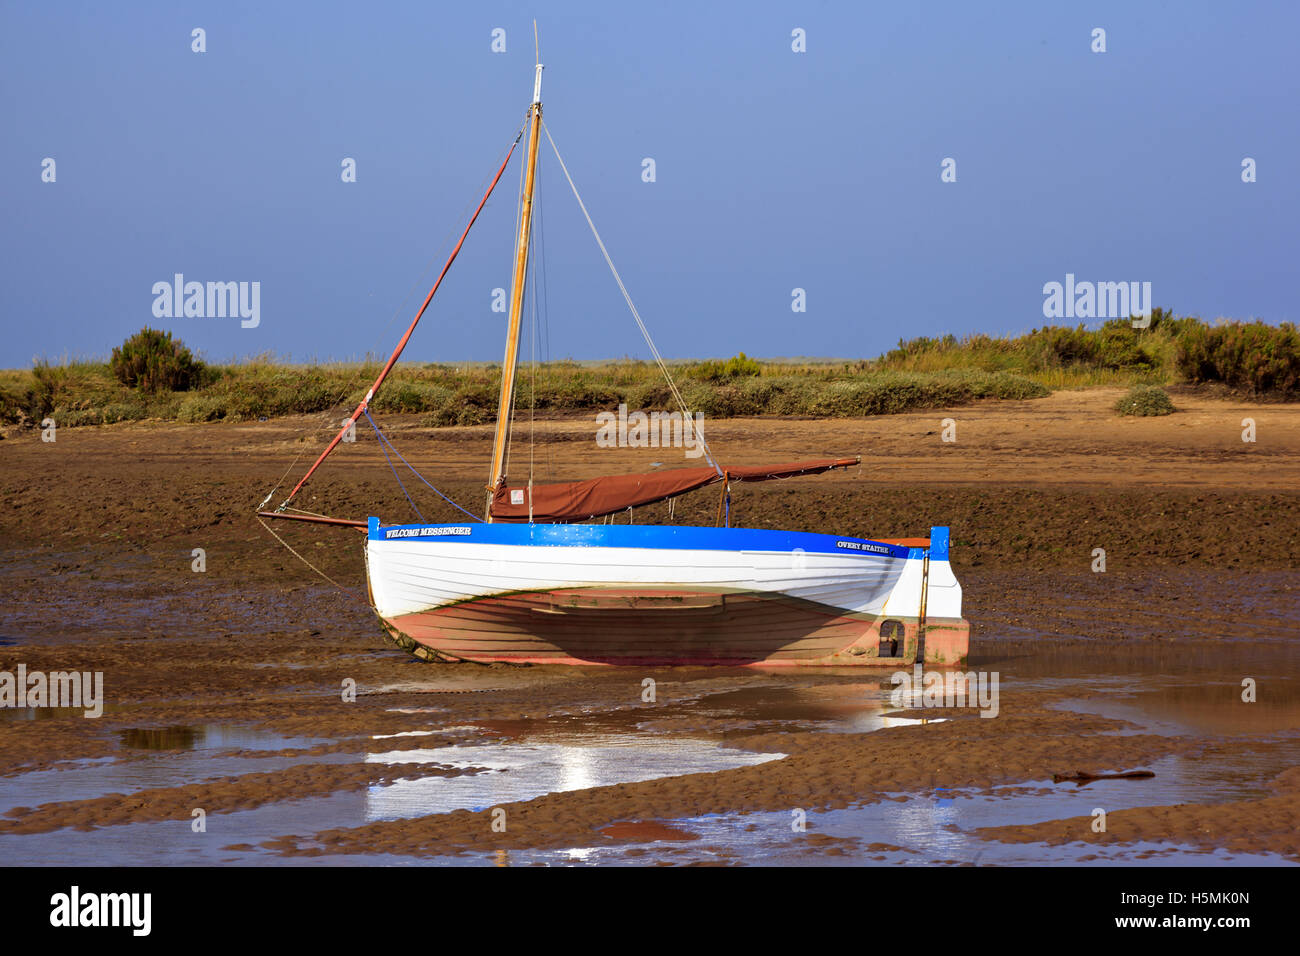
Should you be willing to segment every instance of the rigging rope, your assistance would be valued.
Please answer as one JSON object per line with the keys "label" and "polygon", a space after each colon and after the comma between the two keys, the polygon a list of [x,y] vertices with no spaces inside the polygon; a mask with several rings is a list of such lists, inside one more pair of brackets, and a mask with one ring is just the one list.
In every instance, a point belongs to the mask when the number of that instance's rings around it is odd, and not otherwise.
{"label": "rigging rope", "polygon": [[574,194],[605,260],[609,267],[630,310],[668,385],[673,396],[681,407],[684,417],[683,428],[689,428],[698,437],[709,464],[713,466],[719,475],[723,474],[713,457],[703,434],[696,429],[689,409],[639,314],[581,198],[544,120],[541,124],[554,151],[558,162]]}
{"label": "rigging rope", "polygon": [[291,546],[259,516],[258,521],[280,544],[312,570],[337,589],[358,601],[369,606],[369,602],[363,600],[359,593],[340,584],[309,561]]}
{"label": "rigging rope", "polygon": [[418,519],[424,524],[425,519],[406,490],[405,486],[392,463],[385,445],[387,441],[370,414],[367,408],[364,413],[379,439],[381,451],[383,452],[392,472]]}
{"label": "rigging rope", "polygon": [[[544,222],[545,203],[541,177],[538,177],[537,185],[536,212],[537,240],[534,245],[534,296],[541,319],[541,330],[534,329],[534,334],[540,335],[541,355],[541,363],[546,366],[550,361],[549,336],[549,314],[547,284],[546,248]],[[544,467],[546,476],[554,475],[554,470],[551,451],[552,443],[547,441],[544,445],[545,458]]]}
{"label": "rigging rope", "polygon": [[423,315],[437,292],[464,244],[465,240],[504,172],[522,133],[522,128],[506,154],[505,158],[439,275],[401,339],[376,379],[354,412],[344,421],[343,426],[277,509],[282,512],[354,425],[363,410],[367,408],[402,354]]}
{"label": "rigging rope", "polygon": [[[305,565],[319,576],[338,590],[352,598],[360,603],[370,606],[370,602],[361,596],[359,592],[342,585],[313,564],[295,549],[279,534],[273,529],[258,515],[257,520],[262,526],[276,541]],[[467,511],[452,500],[435,487],[416,471],[387,440],[378,429],[370,415],[367,406],[366,411],[366,415],[379,436],[382,442],[387,444],[397,456],[423,483],[446,501],[470,517],[475,520],[481,520],[475,515]],[[269,502],[283,483],[285,479],[293,470],[307,449],[301,449],[287,468],[284,473],[259,506],[259,510]],[[476,212],[470,222],[470,227],[467,227],[464,234],[462,234],[460,242],[463,244],[465,237],[477,216],[487,202],[487,199],[504,169],[504,162],[501,167],[496,176],[480,203]],[[378,337],[382,338],[393,323],[397,316],[405,307],[406,303],[410,300],[412,293],[417,286],[421,283],[421,279],[417,278],[416,283],[412,287],[412,291],[408,292],[403,302],[398,308],[380,333]],[[525,124],[522,124],[511,145],[505,150],[507,163],[522,134],[527,121],[525,119]],[[389,459],[390,468],[398,479],[399,484],[402,488],[404,493],[418,516],[419,512],[414,503],[406,492],[405,486],[397,475],[396,470],[392,465],[391,459]],[[346,396],[348,390],[351,390],[345,386],[344,390],[330,408],[336,407]],[[437,261],[440,256],[440,251],[430,260],[430,264],[426,266],[421,275],[426,275],[432,263]],[[429,301],[433,296],[433,292],[431,291],[415,321],[418,321]],[[296,507],[291,510],[318,517],[325,517]],[[366,400],[365,405],[368,406],[379,383],[377,382],[375,387],[371,391]],[[281,505],[279,509],[282,512],[288,508],[289,500],[287,499]],[[405,343],[403,342],[399,347],[390,362],[394,361]],[[451,265],[450,259],[443,271],[443,275]],[[435,292],[441,281],[441,276],[433,288]],[[407,334],[408,337],[414,330],[414,322]],[[450,235],[440,248],[445,248],[446,244],[450,239]],[[341,432],[335,440],[335,444],[342,436]],[[306,481],[306,477],[303,478],[298,487]],[[317,465],[323,460],[324,456],[322,456]],[[387,451],[385,451],[385,457],[388,458]],[[454,252],[451,259],[455,258]],[[456,251],[459,252],[459,244]],[[291,493],[290,498],[294,497]],[[296,494],[297,488],[294,489]]]}
{"label": "rigging rope", "polygon": [[[406,295],[375,338],[376,345],[385,337],[400,314],[405,311],[416,290],[423,285],[424,280],[435,264],[443,258],[443,254],[455,237],[456,223],[462,221],[475,202],[472,198],[468,200],[445,237],[412,284]],[[305,447],[300,449],[284,473],[259,506],[259,510],[270,502],[290,472],[294,470],[303,456],[308,451]],[[327,411],[332,412],[339,407],[356,386],[344,383]],[[513,143],[497,154],[497,159],[513,150]],[[519,139],[526,124],[526,119],[517,132],[514,143]],[[489,173],[480,184],[480,188],[484,188],[492,177]],[[363,367],[370,362],[370,357],[374,352],[373,347],[367,354],[367,358],[363,363]]]}
{"label": "rigging rope", "polygon": [[[434,486],[426,479],[404,458],[387,437],[381,433],[371,418],[372,427],[374,427],[382,442],[386,444],[403,464],[410,470],[413,475],[445,501],[465,514],[475,521],[482,522],[483,519],[464,508]],[[369,413],[366,412],[367,418],[370,418]]]}

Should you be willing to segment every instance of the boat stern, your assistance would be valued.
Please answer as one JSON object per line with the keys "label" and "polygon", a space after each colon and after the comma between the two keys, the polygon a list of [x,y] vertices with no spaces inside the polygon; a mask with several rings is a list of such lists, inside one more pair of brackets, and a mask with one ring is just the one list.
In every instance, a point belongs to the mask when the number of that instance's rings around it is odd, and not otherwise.
{"label": "boat stern", "polygon": [[969,655],[970,624],[962,615],[962,589],[950,565],[950,528],[931,527],[928,545],[911,547],[903,570],[877,618],[860,638],[835,656],[843,664],[889,666],[909,665],[918,661],[937,666],[962,666]]}

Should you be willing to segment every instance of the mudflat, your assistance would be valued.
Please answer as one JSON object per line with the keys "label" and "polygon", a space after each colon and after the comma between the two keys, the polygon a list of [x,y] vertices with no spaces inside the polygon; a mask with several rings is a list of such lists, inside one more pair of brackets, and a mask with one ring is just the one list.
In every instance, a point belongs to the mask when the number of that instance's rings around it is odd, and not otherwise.
{"label": "mudflat", "polygon": [[[57,863],[80,851],[96,861],[236,862],[342,854],[375,860],[458,856],[469,861],[603,859],[631,862],[895,861],[1106,860],[1195,851],[1227,859],[1300,862],[1300,407],[1174,393],[1175,415],[1124,419],[1110,411],[1120,389],[1058,391],[1048,398],[863,419],[706,421],[705,434],[721,463],[752,464],[861,453],[863,465],[839,474],[736,488],[735,524],[880,537],[922,537],[932,524],[948,524],[973,636],[969,670],[1000,674],[1000,708],[991,720],[969,707],[899,713],[888,672],[492,667],[417,663],[387,644],[365,601],[360,534],[353,529],[273,523],[291,553],[254,516],[269,491],[276,504],[330,439],[341,415],[202,425],[162,423],[59,429],[54,443],[12,430],[0,442],[0,671],[102,671],[106,701],[101,718],[54,710],[0,710],[0,847],[13,859]],[[509,474],[542,482],[700,463],[676,449],[601,449],[592,418],[531,419],[519,414]],[[340,447],[294,503],[332,517],[416,520],[376,441],[359,429],[357,442]],[[427,428],[415,417],[389,416],[381,424],[399,451],[443,492],[472,512],[482,512],[491,428]],[[451,521],[460,514],[403,469],[400,474],[425,521]],[[711,523],[717,498],[707,490],[676,503],[674,522]],[[1152,778],[1052,784],[1053,776],[1154,770]],[[712,746],[722,769],[672,756]],[[667,504],[637,510],[632,521],[668,522]],[[553,779],[537,769],[554,752],[564,765]],[[664,758],[659,776],[635,772],[655,753]],[[194,808],[209,814],[203,839],[191,828]],[[772,757],[739,766],[727,753]],[[918,807],[932,823],[908,829]]]}

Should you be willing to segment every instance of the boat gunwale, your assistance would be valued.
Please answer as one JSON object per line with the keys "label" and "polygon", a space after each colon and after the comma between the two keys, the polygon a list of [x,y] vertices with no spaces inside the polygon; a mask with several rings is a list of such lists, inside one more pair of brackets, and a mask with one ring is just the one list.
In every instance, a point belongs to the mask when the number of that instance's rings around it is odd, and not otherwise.
{"label": "boat gunwale", "polygon": [[[384,542],[426,540],[432,541],[541,547],[593,547],[746,552],[839,554],[902,559],[922,559],[928,549],[932,561],[948,560],[948,528],[932,527],[929,549],[846,535],[766,529],[663,525],[519,523],[430,523],[381,525],[377,516],[368,518],[367,540]],[[393,536],[392,531],[406,532]]]}

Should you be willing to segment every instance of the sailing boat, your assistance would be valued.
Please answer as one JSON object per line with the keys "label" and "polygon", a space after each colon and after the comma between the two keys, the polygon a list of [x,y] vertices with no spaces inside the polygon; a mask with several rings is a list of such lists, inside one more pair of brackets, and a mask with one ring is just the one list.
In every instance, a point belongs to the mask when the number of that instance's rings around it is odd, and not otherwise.
{"label": "sailing boat", "polygon": [[[961,616],[962,591],[949,564],[949,529],[932,527],[929,539],[863,539],[836,535],[730,527],[731,483],[784,479],[853,467],[860,458],[821,459],[773,465],[720,465],[699,434],[708,465],[553,484],[511,482],[506,469],[529,250],[542,111],[540,62],[526,121],[412,323],[361,403],[282,504],[258,515],[363,528],[370,602],[394,643],[427,660],[555,664],[844,666],[848,665],[960,664],[966,659],[970,625]],[[483,519],[457,524],[385,524],[376,516],[364,522],[313,515],[289,506],[295,495],[362,416],[397,361],[525,133],[527,147],[494,446]],[[709,486],[721,486],[717,527],[613,524],[607,518]],[[574,188],[574,194],[682,412],[684,428],[694,422]],[[556,149],[565,177],[574,185]]]}

